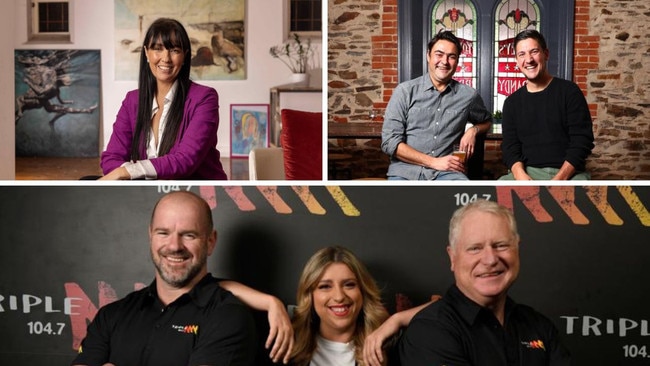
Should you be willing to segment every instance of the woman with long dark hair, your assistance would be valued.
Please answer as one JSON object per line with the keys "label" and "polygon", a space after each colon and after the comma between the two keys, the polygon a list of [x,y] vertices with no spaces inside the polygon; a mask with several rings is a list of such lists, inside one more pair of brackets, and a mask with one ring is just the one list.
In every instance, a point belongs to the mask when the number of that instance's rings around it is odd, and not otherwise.
{"label": "woman with long dark hair", "polygon": [[101,166],[105,176],[100,179],[194,179],[223,180],[227,178],[220,161],[220,153],[216,148],[219,119],[218,93],[212,88],[197,84],[190,80],[191,46],[188,34],[182,24],[175,19],[161,18],[155,21],[146,32],[140,59],[139,82],[138,89],[129,92],[123,102],[113,126],[113,131],[106,149],[101,155]]}

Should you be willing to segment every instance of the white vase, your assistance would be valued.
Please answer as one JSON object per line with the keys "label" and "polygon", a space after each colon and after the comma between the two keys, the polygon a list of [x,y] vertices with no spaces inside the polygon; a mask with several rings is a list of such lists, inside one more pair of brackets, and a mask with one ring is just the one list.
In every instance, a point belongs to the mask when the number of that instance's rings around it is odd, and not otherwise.
{"label": "white vase", "polygon": [[309,74],[305,73],[292,73],[290,77],[290,82],[291,84],[295,84],[301,86],[308,86],[309,84]]}

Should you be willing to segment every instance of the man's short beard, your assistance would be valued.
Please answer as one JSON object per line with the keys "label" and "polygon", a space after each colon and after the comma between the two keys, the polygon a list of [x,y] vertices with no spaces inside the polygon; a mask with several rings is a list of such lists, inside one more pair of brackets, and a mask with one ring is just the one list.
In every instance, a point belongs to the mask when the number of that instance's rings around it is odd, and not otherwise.
{"label": "man's short beard", "polygon": [[152,262],[153,262],[157,272],[162,280],[166,283],[176,288],[182,288],[186,286],[192,282],[201,271],[205,265],[207,261],[207,256],[200,255],[199,261],[193,266],[189,267],[186,273],[178,275],[176,279],[169,275],[172,271],[165,272],[162,267],[162,261],[163,255],[159,253],[159,261],[161,262],[156,262],[155,258],[152,251]]}
{"label": "man's short beard", "polygon": [[186,275],[181,277],[177,279],[168,277],[166,273],[161,269],[156,262],[155,266],[158,273],[163,281],[168,284],[176,288],[182,288],[186,286],[192,282],[201,271],[201,266],[194,266],[190,268]]}

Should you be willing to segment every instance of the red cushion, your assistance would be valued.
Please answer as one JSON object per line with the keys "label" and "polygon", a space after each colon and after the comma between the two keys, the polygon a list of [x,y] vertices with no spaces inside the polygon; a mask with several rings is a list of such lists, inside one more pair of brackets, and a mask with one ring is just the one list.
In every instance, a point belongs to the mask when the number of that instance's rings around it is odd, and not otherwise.
{"label": "red cushion", "polygon": [[287,180],[322,180],[322,112],[310,112],[287,109],[282,109],[281,114],[282,123],[281,138],[281,144],[283,151],[285,172]]}

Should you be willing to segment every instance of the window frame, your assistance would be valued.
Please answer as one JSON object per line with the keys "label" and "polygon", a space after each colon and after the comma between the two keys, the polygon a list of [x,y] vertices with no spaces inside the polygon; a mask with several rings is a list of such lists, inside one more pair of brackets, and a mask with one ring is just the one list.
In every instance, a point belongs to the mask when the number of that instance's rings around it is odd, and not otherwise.
{"label": "window frame", "polygon": [[[427,66],[425,54],[430,35],[427,29],[430,22],[429,18],[433,7],[437,0],[398,0],[398,81],[403,82],[422,75],[426,72]],[[555,76],[569,80],[573,78],[573,49],[575,0],[568,0],[558,3],[552,0],[535,0],[540,9],[541,18],[546,20],[541,23],[540,31],[545,37],[550,53],[550,58],[547,65],[550,73]],[[500,0],[471,0],[475,5],[479,16],[478,43],[476,51],[479,55],[478,64],[478,78],[476,88],[486,104],[487,109],[492,109],[494,70],[492,66],[494,37],[494,12]]]}
{"label": "window frame", "polygon": [[[63,44],[72,43],[73,25],[73,0],[27,0],[27,27],[28,39],[27,43],[61,43]],[[38,5],[42,3],[68,3],[68,32],[39,32],[38,29],[39,20]]]}
{"label": "window frame", "polygon": [[[505,29],[507,40],[498,40],[499,36],[498,32],[503,29],[501,24],[497,24],[496,20],[503,21],[499,17],[504,15],[503,7],[510,9],[508,5],[515,0],[500,0],[495,5],[493,11],[494,19],[493,24],[494,28],[493,39],[493,57],[492,61],[493,73],[493,92],[491,101],[485,101],[486,105],[491,105],[494,111],[502,111],[505,100],[510,94],[499,93],[499,81],[507,81],[515,83],[512,92],[525,84],[527,78],[518,70],[517,61],[514,50],[514,39],[519,30],[510,31]],[[532,14],[534,22],[529,23],[525,29],[533,29],[539,31],[540,27],[547,20],[540,16],[541,14],[538,2],[534,0],[525,0],[529,5],[521,4],[520,0],[516,0],[516,4],[524,9],[521,10],[528,16]],[[499,51],[500,42],[506,41],[510,42],[512,54],[507,51],[505,56]],[[515,70],[509,71],[499,70],[499,66],[505,66],[515,65]]]}
{"label": "window frame", "polygon": [[288,40],[292,39],[292,34],[298,34],[302,38],[316,38],[320,39],[322,36],[323,19],[322,19],[324,12],[323,4],[322,0],[321,0],[321,29],[317,31],[291,31],[291,25],[292,21],[291,14],[291,0],[285,0],[283,5],[284,19],[284,26],[283,35],[284,39]]}

